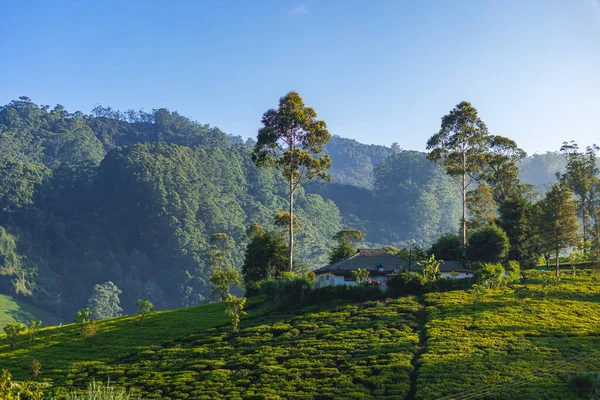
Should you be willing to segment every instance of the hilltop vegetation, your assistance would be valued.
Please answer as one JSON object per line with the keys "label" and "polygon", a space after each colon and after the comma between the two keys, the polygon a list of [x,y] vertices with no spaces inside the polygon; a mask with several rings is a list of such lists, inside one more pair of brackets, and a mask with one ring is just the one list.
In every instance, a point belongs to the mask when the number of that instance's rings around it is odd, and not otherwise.
{"label": "hilltop vegetation", "polygon": [[528,271],[526,281],[509,288],[489,289],[480,294],[463,290],[428,294],[421,298],[407,297],[362,303],[345,303],[314,305],[299,309],[283,309],[265,303],[263,298],[251,299],[238,332],[233,332],[222,303],[149,314],[141,327],[137,315],[98,322],[99,336],[93,344],[82,339],[76,325],[42,329],[33,342],[24,334],[16,344],[16,350],[10,351],[6,338],[0,338],[0,363],[11,371],[16,379],[23,380],[31,376],[30,363],[34,358],[41,362],[44,371],[37,380],[52,383],[54,393],[85,387],[92,378],[132,388],[150,398],[352,398],[465,399],[469,398],[504,399],[579,399],[571,384],[574,374],[597,371],[600,366],[600,287],[596,271],[577,271],[577,276],[565,275],[560,283],[548,283],[552,273]]}
{"label": "hilltop vegetation", "polygon": [[27,323],[32,320],[38,321],[42,320],[45,326],[54,325],[58,323],[56,317],[49,313],[33,306],[16,300],[7,295],[0,295],[0,332],[7,323],[16,321],[18,322]]}
{"label": "hilltop vegetation", "polygon": [[[256,168],[251,157],[254,140],[243,140],[165,109],[120,112],[108,107],[96,107],[91,113],[69,112],[59,104],[52,109],[22,97],[0,108],[0,291],[53,313],[60,321],[69,321],[74,312],[86,304],[95,285],[111,281],[122,291],[121,304],[127,314],[134,311],[137,298],[148,297],[158,309],[198,304],[213,298],[209,286],[209,239],[214,233],[225,232],[233,241],[232,264],[240,268],[248,238],[247,231],[256,221],[269,231],[279,231],[272,216],[287,208],[286,187],[276,171]],[[312,184],[298,190],[295,211],[298,222],[295,254],[296,268],[307,269],[325,264],[333,235],[342,228],[356,228],[367,234],[363,246],[427,246],[443,233],[456,232],[456,222],[460,217],[460,202],[452,182],[441,167],[427,160],[425,153],[381,146],[368,146],[335,135],[323,150],[331,156],[333,183]],[[560,166],[557,157],[547,155],[525,159],[528,171],[543,171],[550,178]]]}

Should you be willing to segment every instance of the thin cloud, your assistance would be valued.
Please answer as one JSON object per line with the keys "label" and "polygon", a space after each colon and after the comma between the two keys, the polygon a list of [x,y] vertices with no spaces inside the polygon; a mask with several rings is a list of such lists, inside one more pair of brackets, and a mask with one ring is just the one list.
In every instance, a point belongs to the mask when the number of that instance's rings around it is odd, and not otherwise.
{"label": "thin cloud", "polygon": [[307,14],[308,12],[308,10],[305,4],[302,4],[297,6],[290,11],[290,14],[294,15],[298,15]]}

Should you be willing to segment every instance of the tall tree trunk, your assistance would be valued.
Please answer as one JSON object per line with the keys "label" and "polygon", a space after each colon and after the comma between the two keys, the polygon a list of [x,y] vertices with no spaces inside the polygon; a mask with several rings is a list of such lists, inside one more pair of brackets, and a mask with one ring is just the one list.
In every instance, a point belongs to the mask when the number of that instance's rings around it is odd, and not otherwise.
{"label": "tall tree trunk", "polygon": [[583,252],[585,255],[587,251],[586,247],[586,243],[588,240],[588,217],[587,210],[588,206],[586,204],[585,197],[586,196],[582,197],[582,219],[583,237],[582,235],[583,243]]}
{"label": "tall tree trunk", "polygon": [[555,274],[557,279],[559,276],[559,253],[557,250],[556,255],[556,259],[555,266],[556,264],[556,269]]}
{"label": "tall tree trunk", "polygon": [[463,205],[462,216],[462,223],[461,230],[463,245],[463,249],[466,249],[467,240],[466,223],[467,208],[466,177],[466,155],[463,150],[462,157],[463,170],[462,173],[462,201]]}
{"label": "tall tree trunk", "polygon": [[293,229],[294,221],[294,202],[293,179],[290,179],[289,206],[289,215],[290,219],[289,224],[289,270],[291,273],[293,269],[293,258],[294,236],[294,227]]}

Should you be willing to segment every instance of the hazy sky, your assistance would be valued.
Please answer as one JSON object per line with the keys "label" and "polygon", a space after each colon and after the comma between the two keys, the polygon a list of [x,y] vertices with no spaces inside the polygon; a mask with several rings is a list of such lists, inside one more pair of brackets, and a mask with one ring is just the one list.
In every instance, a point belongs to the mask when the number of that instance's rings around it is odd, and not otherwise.
{"label": "hazy sky", "polygon": [[600,0],[475,0],[469,1],[339,0],[287,1],[282,0],[114,1],[32,1],[0,0],[3,17],[0,26],[0,105],[25,94],[38,104],[61,104],[71,111],[89,112],[97,103],[123,109],[165,107],[242,137],[255,136],[263,111],[276,106],[279,96],[296,89],[328,124],[330,132],[366,143],[390,144],[397,141],[405,149],[423,149],[427,138],[439,129],[440,118],[462,100],[471,101],[493,133],[511,137],[528,152],[557,151],[564,140],[575,140],[582,145],[600,142]]}

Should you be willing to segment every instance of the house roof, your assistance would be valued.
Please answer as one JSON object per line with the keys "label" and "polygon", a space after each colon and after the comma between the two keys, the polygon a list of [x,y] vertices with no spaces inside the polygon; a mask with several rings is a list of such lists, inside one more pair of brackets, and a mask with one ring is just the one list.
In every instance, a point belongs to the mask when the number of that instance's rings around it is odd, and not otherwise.
{"label": "house roof", "polygon": [[[389,254],[381,249],[359,249],[356,254],[348,258],[315,270],[315,273],[331,272],[337,275],[342,275],[351,274],[351,271],[361,268],[367,269],[373,275],[380,273],[390,273],[395,270],[408,269],[408,260],[402,259]],[[412,266],[417,266],[413,262]]]}
{"label": "house roof", "polygon": [[[335,275],[350,275],[355,269],[362,268],[369,270],[371,276],[378,275],[386,275],[391,273],[395,270],[409,270],[408,260],[399,258],[388,253],[384,250],[380,249],[359,249],[356,254],[350,257],[332,264],[313,270],[316,274],[329,272]],[[458,261],[443,261],[439,268],[441,272],[467,272],[462,263]],[[420,271],[421,269],[414,260],[410,266],[410,270],[415,271]]]}

